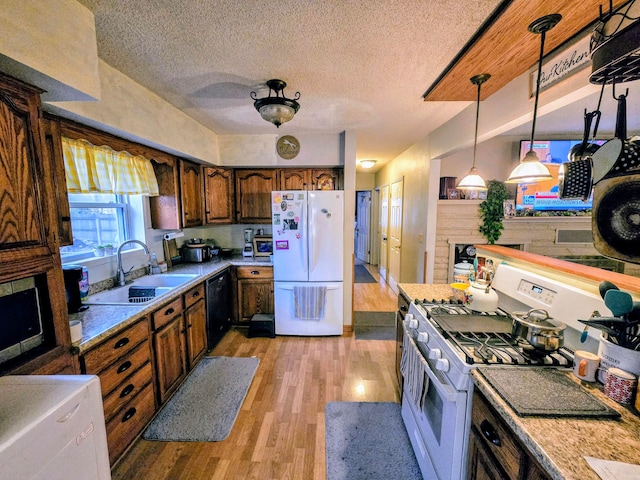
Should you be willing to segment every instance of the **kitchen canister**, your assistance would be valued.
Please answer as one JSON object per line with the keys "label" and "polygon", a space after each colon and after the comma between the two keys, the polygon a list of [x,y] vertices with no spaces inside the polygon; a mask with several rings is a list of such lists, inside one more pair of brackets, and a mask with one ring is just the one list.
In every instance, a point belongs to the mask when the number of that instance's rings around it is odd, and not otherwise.
{"label": "kitchen canister", "polygon": [[600,358],[600,369],[598,375],[598,380],[604,384],[606,379],[606,370],[613,367],[626,371],[640,377],[640,351],[624,348],[610,342],[601,336],[598,351],[598,355]]}
{"label": "kitchen canister", "polygon": [[574,375],[581,380],[589,382],[595,382],[597,370],[600,363],[600,358],[596,355],[590,352],[578,350],[574,355]]}
{"label": "kitchen canister", "polygon": [[607,370],[606,374],[606,378],[604,391],[607,396],[617,402],[623,404],[631,404],[636,388],[637,377],[632,374],[618,368],[612,367]]}
{"label": "kitchen canister", "polygon": [[78,320],[71,320],[69,323],[70,327],[71,337],[71,342],[74,343],[81,341],[83,333],[82,332],[82,322]]}

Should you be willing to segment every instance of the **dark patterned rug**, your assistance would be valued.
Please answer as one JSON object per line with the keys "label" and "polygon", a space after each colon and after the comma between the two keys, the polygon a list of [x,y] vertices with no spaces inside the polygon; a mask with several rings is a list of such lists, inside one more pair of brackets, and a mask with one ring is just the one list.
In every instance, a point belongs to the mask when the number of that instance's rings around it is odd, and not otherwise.
{"label": "dark patterned rug", "polygon": [[354,330],[355,338],[359,340],[395,340],[396,333],[395,330],[395,312],[379,312],[357,311],[354,314]]}
{"label": "dark patterned rug", "polygon": [[372,275],[369,272],[364,265],[355,265],[355,274],[354,283],[376,283],[376,281]]}

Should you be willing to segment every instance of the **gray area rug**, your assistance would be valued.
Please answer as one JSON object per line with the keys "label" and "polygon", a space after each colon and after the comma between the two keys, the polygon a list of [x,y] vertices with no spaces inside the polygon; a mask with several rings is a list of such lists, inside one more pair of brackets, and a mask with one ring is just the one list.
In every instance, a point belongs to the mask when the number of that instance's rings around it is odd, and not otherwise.
{"label": "gray area rug", "polygon": [[225,357],[205,357],[194,369],[180,388],[165,405],[143,434],[143,438],[149,440],[172,441],[220,441],[225,439],[229,434],[249,389],[259,363],[259,358]]}
{"label": "gray area rug", "polygon": [[364,265],[355,265],[354,274],[355,274],[354,283],[376,283],[376,281],[372,275],[369,272]]}
{"label": "gray area rug", "polygon": [[327,480],[422,480],[422,476],[401,416],[401,404],[386,402],[331,402],[325,407],[326,434]]}
{"label": "gray area rug", "polygon": [[354,314],[354,330],[355,338],[361,340],[395,340],[396,335],[395,328],[395,312],[376,312],[356,311]]}

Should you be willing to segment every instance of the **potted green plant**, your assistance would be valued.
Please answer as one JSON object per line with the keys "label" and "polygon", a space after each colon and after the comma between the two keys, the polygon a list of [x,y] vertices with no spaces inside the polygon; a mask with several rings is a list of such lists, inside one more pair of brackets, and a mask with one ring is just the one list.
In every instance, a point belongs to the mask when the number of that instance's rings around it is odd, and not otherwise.
{"label": "potted green plant", "polygon": [[105,255],[105,247],[101,245],[97,245],[93,250],[95,256],[98,257],[104,257]]}
{"label": "potted green plant", "polygon": [[104,247],[105,256],[108,256],[113,255],[114,251],[114,246],[111,244],[105,244]]}
{"label": "potted green plant", "polygon": [[488,185],[487,198],[479,206],[482,223],[479,227],[479,231],[487,240],[489,244],[494,244],[500,237],[503,231],[504,201],[509,198],[509,193],[504,183],[497,180],[489,180]]}

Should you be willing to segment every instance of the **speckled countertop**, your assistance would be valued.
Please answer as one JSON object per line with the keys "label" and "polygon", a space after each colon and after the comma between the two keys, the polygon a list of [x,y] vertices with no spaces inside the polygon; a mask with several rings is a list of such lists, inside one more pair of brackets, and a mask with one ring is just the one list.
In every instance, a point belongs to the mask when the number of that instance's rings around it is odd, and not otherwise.
{"label": "speckled countertop", "polygon": [[399,286],[400,291],[412,301],[416,299],[420,300],[425,299],[429,300],[436,299],[438,300],[443,299],[449,299],[453,294],[452,287],[448,284],[417,284],[401,283]]}
{"label": "speckled countertop", "polygon": [[[626,408],[605,397],[601,384],[581,382],[569,370],[565,374],[577,383],[581,383],[586,390],[607,405],[619,412],[621,416],[619,420],[601,419],[530,417],[519,417],[479,372],[471,372],[476,388],[483,394],[501,417],[553,480],[599,480],[600,478],[587,463],[583,456],[589,456],[602,459],[640,465],[640,417],[635,414],[632,407]],[[453,294],[449,284],[399,284],[400,292],[410,299],[447,299]]]}
{"label": "speckled countertop", "polygon": [[581,384],[587,391],[622,415],[619,420],[570,418],[520,417],[511,409],[492,386],[477,372],[472,373],[476,387],[486,398],[505,422],[528,449],[533,457],[538,461],[552,479],[595,480],[600,478],[588,465],[583,456],[640,465],[640,418],[630,410],[618,404],[605,396],[599,383],[591,384],[577,380],[571,372],[567,370],[566,375],[577,383]]}
{"label": "speckled countertop", "polygon": [[86,311],[69,315],[69,321],[78,320],[82,321],[82,340],[73,345],[78,353],[82,354],[106,338],[122,330],[135,323],[146,315],[154,311],[161,305],[175,299],[199,283],[231,266],[271,266],[270,260],[258,258],[244,259],[240,255],[227,260],[220,259],[201,263],[187,263],[178,265],[167,272],[174,274],[198,274],[195,278],[175,288],[168,293],[147,304],[126,306],[114,305],[90,305]]}

